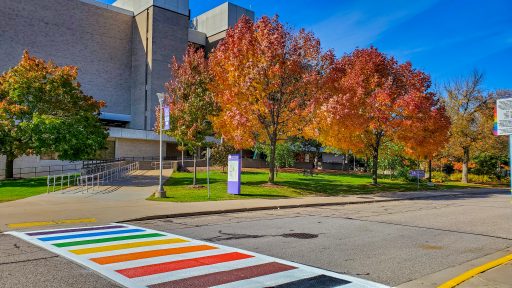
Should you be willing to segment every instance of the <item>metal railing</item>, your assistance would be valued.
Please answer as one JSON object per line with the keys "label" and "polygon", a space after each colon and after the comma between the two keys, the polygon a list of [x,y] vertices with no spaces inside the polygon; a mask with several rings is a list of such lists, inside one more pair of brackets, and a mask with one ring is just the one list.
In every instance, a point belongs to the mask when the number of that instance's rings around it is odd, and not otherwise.
{"label": "metal railing", "polygon": [[120,166],[92,174],[72,174],[50,175],[47,178],[47,193],[51,192],[49,191],[55,192],[56,187],[60,186],[62,190],[67,183],[66,189],[67,188],[72,186],[76,186],[83,190],[88,191],[93,188],[113,181],[118,179],[123,178],[130,174],[134,171],[139,170],[139,162],[135,162],[124,166]]}
{"label": "metal railing", "polygon": [[[75,164],[54,165],[48,166],[29,167],[15,168],[13,170],[13,174],[14,178],[35,178],[43,176],[47,176],[51,175],[73,173],[80,173],[80,169],[82,168],[82,163],[77,163]],[[3,179],[5,176],[5,169],[0,169],[0,179]]]}
{"label": "metal railing", "polygon": [[91,188],[102,185],[105,183],[111,182],[118,179],[125,177],[130,174],[134,171],[139,170],[139,162],[135,162],[124,166],[120,166],[112,169],[103,171],[95,174],[83,175],[77,178],[77,186],[85,187],[86,192]]}
{"label": "metal railing", "polygon": [[81,175],[85,174],[86,175],[91,174],[95,174],[99,173],[116,168],[118,168],[124,165],[128,161],[121,160],[118,160],[114,161],[108,162],[92,165],[84,165],[81,170]]}
{"label": "metal railing", "polygon": [[[65,183],[67,183],[66,189],[74,185],[76,185],[76,181],[79,176],[79,174],[75,174],[67,173],[69,174],[53,175],[48,175],[47,178],[47,193],[51,192],[50,191],[50,187],[53,186],[52,191],[53,192],[55,192],[55,188],[59,183],[60,181],[60,189],[61,191],[64,187]],[[58,183],[58,179],[60,178],[61,179]],[[66,180],[67,177],[67,182]]]}

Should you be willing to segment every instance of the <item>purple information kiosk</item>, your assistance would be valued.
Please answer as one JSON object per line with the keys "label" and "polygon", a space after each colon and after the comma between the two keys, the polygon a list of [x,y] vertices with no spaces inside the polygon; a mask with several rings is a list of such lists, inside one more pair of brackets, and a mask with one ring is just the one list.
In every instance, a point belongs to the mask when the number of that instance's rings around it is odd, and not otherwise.
{"label": "purple information kiosk", "polygon": [[227,185],[228,193],[237,195],[240,194],[241,188],[241,156],[238,154],[233,154],[228,156],[228,183]]}

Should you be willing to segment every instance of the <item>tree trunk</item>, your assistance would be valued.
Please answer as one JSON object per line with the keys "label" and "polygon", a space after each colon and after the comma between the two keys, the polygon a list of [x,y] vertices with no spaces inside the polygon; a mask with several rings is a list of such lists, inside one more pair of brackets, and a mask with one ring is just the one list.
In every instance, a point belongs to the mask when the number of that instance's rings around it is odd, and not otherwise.
{"label": "tree trunk", "polygon": [[468,183],[468,167],[470,155],[469,156],[470,150],[469,152],[469,147],[465,147],[467,148],[463,148],[463,157],[462,176],[462,183]]}
{"label": "tree trunk", "polygon": [[271,139],[270,148],[270,153],[269,170],[269,177],[268,182],[273,184],[275,181],[275,165],[276,147],[276,142],[278,141],[272,140]]}
{"label": "tree trunk", "polygon": [[430,182],[431,184],[432,180],[432,161],[433,160],[429,159],[428,167],[429,175],[428,182]]}
{"label": "tree trunk", "polygon": [[193,186],[196,186],[197,182],[196,184],[197,174],[197,159],[198,149],[196,149],[196,151],[194,153],[194,158],[193,163],[194,169],[193,167],[194,171],[193,182]]}
{"label": "tree trunk", "polygon": [[372,152],[372,184],[377,185],[378,183],[378,166],[379,152],[379,148],[377,144],[376,146]]}
{"label": "tree trunk", "polygon": [[14,157],[7,156],[6,163],[5,177],[6,179],[10,179],[14,178]]}

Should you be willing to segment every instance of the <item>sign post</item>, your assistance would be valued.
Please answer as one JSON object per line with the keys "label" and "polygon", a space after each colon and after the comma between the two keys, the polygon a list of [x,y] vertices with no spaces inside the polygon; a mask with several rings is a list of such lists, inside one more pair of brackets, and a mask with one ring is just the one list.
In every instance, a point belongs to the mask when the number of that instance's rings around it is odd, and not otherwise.
{"label": "sign post", "polygon": [[[494,115],[494,119],[493,132],[496,136],[507,135],[509,136],[509,167],[512,165],[512,98],[505,98],[501,99],[498,99],[495,108]],[[511,181],[510,188],[511,186],[511,194],[512,192],[512,169],[509,168],[509,176]]]}
{"label": "sign post", "polygon": [[231,154],[228,158],[228,182],[227,189],[229,194],[238,195],[240,194],[241,186],[241,155],[239,154]]}
{"label": "sign post", "polygon": [[208,199],[210,199],[210,186],[209,169],[209,163],[210,153],[210,149],[211,148],[207,147],[206,155],[207,167],[207,183],[208,195]]}
{"label": "sign post", "polygon": [[419,179],[422,178],[422,180],[425,176],[425,171],[423,170],[412,170],[410,171],[409,172],[409,176],[418,178],[417,179],[417,188],[419,191]]}

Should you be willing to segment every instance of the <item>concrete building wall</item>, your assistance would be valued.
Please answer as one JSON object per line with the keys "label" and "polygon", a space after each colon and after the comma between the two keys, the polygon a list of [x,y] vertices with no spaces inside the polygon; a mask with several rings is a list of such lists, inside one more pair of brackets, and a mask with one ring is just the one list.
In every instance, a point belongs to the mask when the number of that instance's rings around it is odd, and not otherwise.
{"label": "concrete building wall", "polygon": [[132,13],[119,8],[111,9],[76,0],[0,0],[0,69],[0,73],[17,64],[21,58],[24,49],[28,49],[32,55],[45,59],[52,59],[57,65],[74,65],[79,67],[79,80],[85,93],[99,99],[106,101],[107,105],[105,112],[125,114],[130,114],[131,110],[129,98],[130,94],[132,46]]}
{"label": "concrete building wall", "polygon": [[233,27],[242,16],[245,15],[254,20],[254,12],[239,6],[232,3],[226,2],[196,17],[192,20],[192,24],[195,29],[204,33],[209,37],[223,31],[226,31],[228,28]]}
{"label": "concrete building wall", "polygon": [[[116,140],[116,158],[129,157],[159,157],[159,141],[142,140],[132,139],[124,139],[120,138]],[[163,145],[163,155],[167,154],[166,153],[166,145]]]}
{"label": "concrete building wall", "polygon": [[147,124],[146,115],[147,112],[146,85],[148,81],[150,55],[146,53],[151,50],[152,43],[150,30],[152,25],[152,9],[149,8],[135,16],[133,23],[132,56],[131,62],[132,68],[131,81],[132,85],[131,90],[131,108],[132,120],[129,124],[129,128],[136,129],[146,129]]}
{"label": "concrete building wall", "polygon": [[153,9],[153,18],[151,34],[152,47],[151,52],[150,81],[148,103],[150,108],[149,127],[146,129],[153,129],[156,118],[154,108],[159,105],[156,93],[165,92],[165,83],[169,81],[171,77],[169,65],[173,56],[179,59],[185,54],[188,42],[188,35],[189,17],[175,12],[154,6]]}
{"label": "concrete building wall", "polygon": [[145,10],[151,6],[155,6],[159,7],[179,13],[185,15],[189,15],[189,0],[118,0],[113,3],[114,7],[115,6],[123,8],[132,11],[136,14],[138,14]]}
{"label": "concrete building wall", "polygon": [[[39,177],[51,175],[57,175],[76,172],[80,170],[82,166],[82,161],[76,161],[46,160],[42,160],[40,156],[34,155],[25,155],[14,160],[14,176],[17,178],[26,178]],[[5,167],[6,157],[0,154],[0,179],[4,179],[5,173]]]}

